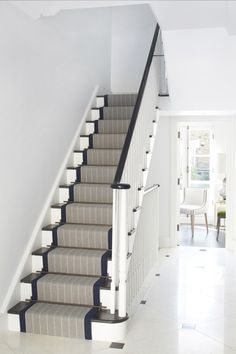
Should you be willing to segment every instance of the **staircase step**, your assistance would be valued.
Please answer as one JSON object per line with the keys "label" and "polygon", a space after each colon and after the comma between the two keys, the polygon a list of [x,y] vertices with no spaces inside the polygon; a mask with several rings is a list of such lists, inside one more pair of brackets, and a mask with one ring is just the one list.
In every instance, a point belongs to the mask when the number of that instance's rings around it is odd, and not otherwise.
{"label": "staircase step", "polygon": [[116,166],[118,165],[121,153],[121,149],[98,149],[92,148],[94,149],[90,149],[86,150],[87,154],[86,155],[86,161],[85,159],[83,160],[87,162],[88,165],[92,165],[103,166],[105,165],[112,166],[112,165]]}
{"label": "staircase step", "polygon": [[130,122],[130,120],[129,119],[121,120],[110,120],[106,119],[108,120],[100,120],[96,121],[97,125],[96,126],[95,132],[108,134],[109,133],[113,134],[116,133],[118,134],[123,133],[127,133]]}
{"label": "staircase step", "polygon": [[69,201],[81,202],[88,203],[112,203],[113,199],[113,193],[110,184],[92,183],[81,183],[74,182],[76,183],[65,184],[59,186],[59,203],[63,203]]}
{"label": "staircase step", "polygon": [[106,102],[107,100],[107,106],[134,106],[136,102],[137,96],[137,94],[135,93],[128,93],[126,94],[117,94],[107,95]]}
{"label": "staircase step", "polygon": [[92,338],[91,319],[98,310],[95,308],[82,306],[66,305],[62,304],[42,303],[38,302],[29,307],[21,316],[21,321],[25,323],[21,325],[21,331],[29,333],[68,337],[73,338],[81,338],[90,339]]}
{"label": "staircase step", "polygon": [[50,302],[59,303],[84,305],[95,306],[100,306],[100,286],[104,283],[104,279],[99,277],[90,277],[74,275],[60,274],[49,274],[41,274],[31,282],[32,288],[32,300],[36,300]]}
{"label": "staircase step", "polygon": [[62,222],[75,223],[91,224],[104,225],[112,225],[112,204],[92,203],[68,203],[65,209],[65,213],[62,213]]}
{"label": "staircase step", "polygon": [[75,202],[100,203],[112,203],[113,197],[113,192],[110,184],[87,183],[77,183],[79,184],[72,185],[73,191],[73,199]]}
{"label": "staircase step", "polygon": [[80,177],[79,181],[83,182],[84,183],[112,183],[116,172],[117,167],[115,166],[87,166],[85,165],[80,167]]}
{"label": "staircase step", "polygon": [[111,255],[110,251],[104,250],[85,249],[56,247],[45,250],[40,249],[32,253],[39,256],[42,251],[43,265],[43,271],[46,272],[58,273],[82,275],[101,276],[107,276],[107,265],[108,259]]}
{"label": "staircase step", "polygon": [[[117,310],[114,315],[110,314],[110,311],[105,309],[100,309],[76,305],[63,305],[59,304],[43,303],[32,301],[28,302],[22,301],[8,311],[9,326],[11,330],[26,332],[30,332],[30,327],[28,323],[28,318],[31,316],[35,316],[35,322],[34,333],[41,334],[48,334],[60,336],[71,336],[71,332],[66,330],[66,325],[70,328],[74,326],[79,333],[76,332],[77,336],[88,339],[114,341],[121,341],[125,334],[128,317],[119,317]],[[85,322],[78,323],[78,319],[82,317],[78,315],[77,309],[84,309],[85,316],[83,316]],[[40,305],[47,305],[47,312],[45,306],[43,312],[34,306]],[[56,333],[56,328],[54,326],[60,323],[63,325]],[[49,326],[51,333],[44,333]],[[67,323],[64,322],[65,320],[64,316],[68,316]],[[51,317],[57,313],[58,313],[58,318]],[[113,331],[110,330],[110,325],[112,325]],[[32,317],[30,320],[32,326]],[[31,308],[31,312],[27,313]],[[65,327],[65,331],[63,332],[64,327]]]}
{"label": "staircase step", "polygon": [[99,133],[101,134],[93,134],[92,137],[92,147],[96,149],[108,149],[106,148],[113,149],[122,149],[123,147],[126,136],[126,134],[105,134]]}
{"label": "staircase step", "polygon": [[104,120],[118,120],[131,119],[134,107],[132,106],[113,106],[111,107],[105,107],[101,110],[103,110],[103,112],[102,116]]}
{"label": "staircase step", "polygon": [[97,225],[75,224],[63,224],[61,225],[55,224],[53,225],[49,225],[43,229],[42,234],[42,238],[43,246],[47,246],[52,244],[52,241],[54,246],[67,247],[89,248],[104,249],[111,249],[112,245],[112,230],[111,225]]}

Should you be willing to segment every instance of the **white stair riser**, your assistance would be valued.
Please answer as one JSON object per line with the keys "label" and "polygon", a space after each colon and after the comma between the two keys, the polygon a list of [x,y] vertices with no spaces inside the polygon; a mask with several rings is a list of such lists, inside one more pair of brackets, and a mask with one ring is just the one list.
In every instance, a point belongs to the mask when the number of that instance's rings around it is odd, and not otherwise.
{"label": "white stair riser", "polygon": [[67,184],[74,183],[77,179],[76,170],[74,169],[67,169],[66,172],[66,182]]}
{"label": "white stair riser", "polygon": [[[43,267],[43,257],[40,255],[32,255],[32,272],[34,273],[38,271],[41,271]],[[113,261],[109,260],[107,269],[108,275],[109,276],[111,275],[112,267],[112,262]]]}
{"label": "white stair riser", "polygon": [[20,293],[21,301],[25,301],[26,299],[30,299],[32,295],[32,288],[31,283],[21,283],[20,286]]}
{"label": "white stair riser", "polygon": [[85,125],[85,135],[93,134],[95,130],[94,124],[93,122],[89,123],[91,122],[86,122]]}
{"label": "white stair riser", "polygon": [[65,202],[69,200],[69,188],[65,188],[59,187],[59,203],[61,203]]}
{"label": "white stair riser", "polygon": [[96,322],[92,322],[92,339],[94,340],[98,340],[113,342],[120,341],[124,339],[127,331],[127,321],[123,321],[125,322],[117,323],[108,323]]}
{"label": "white stair riser", "polygon": [[80,150],[83,150],[88,148],[89,146],[89,137],[80,137],[80,145],[79,143]]}
{"label": "white stair riser", "polygon": [[52,231],[50,230],[42,230],[42,247],[46,247],[50,245],[51,245],[52,241]]}
{"label": "white stair riser", "polygon": [[57,223],[61,221],[61,209],[59,208],[51,208],[51,224],[53,224]]}
{"label": "white stair riser", "polygon": [[73,165],[74,167],[82,164],[83,162],[83,152],[73,152]]}
{"label": "white stair riser", "polygon": [[91,112],[90,116],[92,121],[98,120],[100,117],[100,110],[98,109],[92,109]]}
{"label": "white stair riser", "polygon": [[105,101],[104,97],[96,97],[96,107],[99,108],[104,106],[105,105]]}
{"label": "white stair riser", "polygon": [[38,255],[32,255],[32,273],[34,273],[38,271],[41,271],[43,267],[43,257]]}
{"label": "white stair riser", "polygon": [[8,330],[18,332],[20,332],[20,322],[19,315],[15,314],[8,314]]}

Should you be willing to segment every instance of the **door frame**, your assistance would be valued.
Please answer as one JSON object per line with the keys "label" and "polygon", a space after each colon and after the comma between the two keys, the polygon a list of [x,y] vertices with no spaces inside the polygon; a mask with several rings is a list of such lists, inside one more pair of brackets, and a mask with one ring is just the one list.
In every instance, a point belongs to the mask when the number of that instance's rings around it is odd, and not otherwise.
{"label": "door frame", "polygon": [[227,201],[226,205],[227,211],[226,228],[227,226],[226,249],[231,250],[236,250],[236,218],[234,214],[236,214],[236,183],[233,182],[236,181],[236,145],[234,137],[236,136],[236,114],[234,113],[215,112],[211,114],[208,112],[201,112],[201,114],[196,112],[187,114],[183,112],[182,113],[178,112],[177,114],[169,114],[171,117],[171,125],[170,129],[171,141],[171,149],[170,164],[171,168],[170,195],[171,202],[170,211],[170,246],[174,247],[178,244],[179,238],[178,226],[180,222],[179,207],[179,190],[177,182],[179,177],[179,161],[177,157],[179,148],[178,139],[178,127],[180,123],[201,123],[214,125],[217,122],[223,122],[228,125],[229,123],[230,131],[227,166],[226,170],[227,180],[226,189],[227,197]]}

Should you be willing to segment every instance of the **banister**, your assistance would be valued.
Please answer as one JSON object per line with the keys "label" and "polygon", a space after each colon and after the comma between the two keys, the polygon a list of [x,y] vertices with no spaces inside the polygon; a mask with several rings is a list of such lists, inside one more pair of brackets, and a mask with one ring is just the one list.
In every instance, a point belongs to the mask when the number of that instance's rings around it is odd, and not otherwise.
{"label": "banister", "polygon": [[152,62],[159,32],[160,28],[158,23],[157,23],[152,41],[147,60],[143,75],[139,89],[131,120],[126,137],[116,172],[111,188],[115,189],[117,185],[119,185],[121,180],[125,164],[129,149],[133,134],[138,115],[142,100],[147,80]]}

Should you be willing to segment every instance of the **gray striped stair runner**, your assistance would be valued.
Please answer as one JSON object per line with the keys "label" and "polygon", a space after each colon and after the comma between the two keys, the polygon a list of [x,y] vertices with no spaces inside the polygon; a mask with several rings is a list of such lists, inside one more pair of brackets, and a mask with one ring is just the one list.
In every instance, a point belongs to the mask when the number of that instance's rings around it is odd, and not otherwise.
{"label": "gray striped stair runner", "polygon": [[76,167],[78,179],[75,184],[66,186],[70,191],[69,201],[61,206],[61,223],[47,226],[48,230],[52,230],[52,246],[42,253],[43,269],[32,275],[32,297],[31,301],[24,310],[20,311],[20,319],[21,331],[49,335],[91,339],[92,337],[91,322],[94,315],[101,310],[100,295],[100,288],[106,284],[108,279],[107,275],[108,261],[111,257],[112,237],[112,210],[113,194],[110,186],[114,178],[137,96],[136,94],[114,94],[105,97],[106,106],[102,108],[101,118],[95,124],[95,133],[90,136],[91,145],[83,154],[84,158],[83,165]]}

